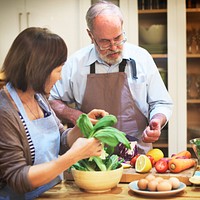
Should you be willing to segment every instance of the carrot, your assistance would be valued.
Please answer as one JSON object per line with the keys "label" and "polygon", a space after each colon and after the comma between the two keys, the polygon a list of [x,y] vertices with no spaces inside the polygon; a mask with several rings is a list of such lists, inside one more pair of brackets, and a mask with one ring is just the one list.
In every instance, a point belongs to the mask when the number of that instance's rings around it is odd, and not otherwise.
{"label": "carrot", "polygon": [[171,159],[168,164],[168,167],[170,171],[174,173],[178,173],[182,171],[190,168],[194,166],[196,161],[195,160],[190,158],[191,159],[187,159],[187,158],[185,159]]}
{"label": "carrot", "polygon": [[183,151],[182,151],[176,154],[172,155],[172,158],[191,158],[191,153],[189,151],[185,150]]}

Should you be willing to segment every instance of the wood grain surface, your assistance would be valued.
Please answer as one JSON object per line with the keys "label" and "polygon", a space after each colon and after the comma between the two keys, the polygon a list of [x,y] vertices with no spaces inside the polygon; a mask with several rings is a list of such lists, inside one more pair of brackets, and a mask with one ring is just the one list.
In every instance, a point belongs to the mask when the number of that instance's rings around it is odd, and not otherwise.
{"label": "wood grain surface", "polygon": [[[109,200],[121,199],[119,200],[147,199],[159,199],[161,198],[143,196],[136,193],[129,189],[128,184],[129,183],[122,183],[118,184],[118,186],[107,192],[98,194],[88,193],[83,190],[79,189],[74,182],[75,181],[64,181],[57,185],[53,188],[46,192],[38,198],[35,199],[40,200],[45,200],[49,199],[60,200]],[[200,185],[198,186],[188,186],[182,191],[176,194],[171,197],[163,197],[162,200],[166,199],[185,200],[189,199],[192,200],[196,200],[200,198]]]}

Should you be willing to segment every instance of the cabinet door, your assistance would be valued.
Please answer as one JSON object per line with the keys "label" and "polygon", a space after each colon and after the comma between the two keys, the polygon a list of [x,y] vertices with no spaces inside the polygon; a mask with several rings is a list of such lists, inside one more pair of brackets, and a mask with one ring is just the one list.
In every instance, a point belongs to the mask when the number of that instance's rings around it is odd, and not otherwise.
{"label": "cabinet door", "polygon": [[195,0],[197,1],[186,1],[186,29],[187,41],[186,39],[187,45],[186,43],[187,49],[187,143],[187,147],[194,153],[192,149],[189,141],[194,138],[200,137],[200,82],[200,25],[199,21],[200,17],[200,0]]}
{"label": "cabinet door", "polygon": [[[138,0],[138,19],[139,41],[139,45],[147,50],[152,56],[159,70],[165,84],[168,89],[168,65],[167,32],[167,13],[168,15],[167,8],[167,1],[160,1],[142,0]],[[159,139],[157,142],[153,143],[153,148],[160,148],[164,152],[165,156],[168,156],[168,126],[169,125],[165,126]]]}
{"label": "cabinet door", "polygon": [[14,39],[18,34],[21,30],[24,22],[23,20],[24,10],[24,0],[0,0],[0,25],[1,29],[0,34],[0,70],[6,55],[10,47],[10,46]]}
{"label": "cabinet door", "polygon": [[[80,21],[80,15],[82,17],[83,13],[86,14],[86,9],[85,11],[84,6],[80,8],[81,2],[77,0],[76,1],[70,0],[26,0],[27,26],[34,26],[47,27],[52,31],[60,35],[65,41],[68,47],[69,55],[80,47],[80,37],[88,37],[86,31],[86,27],[80,31],[80,25],[82,29]],[[85,17],[81,21],[81,22],[85,24]]]}

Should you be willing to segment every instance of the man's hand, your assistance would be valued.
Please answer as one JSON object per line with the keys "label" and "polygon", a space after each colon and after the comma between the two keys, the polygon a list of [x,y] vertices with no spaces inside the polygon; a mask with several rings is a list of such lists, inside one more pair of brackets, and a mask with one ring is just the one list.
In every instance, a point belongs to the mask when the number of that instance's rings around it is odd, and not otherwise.
{"label": "man's hand", "polygon": [[159,138],[161,134],[161,130],[162,126],[166,123],[166,117],[162,114],[157,114],[155,115],[154,115],[149,123],[149,127],[148,125],[144,131],[143,130],[142,141],[146,143],[151,143],[156,142]]}
{"label": "man's hand", "polygon": [[149,126],[147,126],[143,133],[142,138],[143,142],[150,143],[152,143],[158,140],[160,136],[161,132],[161,130],[160,121],[156,119],[152,119],[149,124]]}
{"label": "man's hand", "polygon": [[89,117],[91,122],[93,123],[91,124],[96,124],[96,123],[100,117],[101,118],[104,117],[104,116],[109,114],[109,113],[103,110],[99,109],[93,109],[92,111],[88,113],[88,117]]}

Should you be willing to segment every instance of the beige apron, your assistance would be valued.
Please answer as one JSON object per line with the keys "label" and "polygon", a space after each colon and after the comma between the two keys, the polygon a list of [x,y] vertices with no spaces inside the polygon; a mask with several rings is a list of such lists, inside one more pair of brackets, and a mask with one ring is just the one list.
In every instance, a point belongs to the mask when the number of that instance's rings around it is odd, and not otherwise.
{"label": "beige apron", "polygon": [[[103,109],[110,113],[116,116],[118,120],[116,127],[117,128],[127,134],[127,138],[131,141],[134,141],[136,137],[138,140],[138,153],[144,153],[148,151],[148,150],[152,148],[152,143],[143,143],[141,140],[142,133],[146,127],[148,122],[146,118],[143,114],[138,108],[133,98],[128,85],[127,75],[124,71],[126,63],[123,59],[119,66],[119,72],[98,74],[95,74],[95,62],[90,67],[90,74],[87,75],[87,81],[86,88],[82,104],[81,110],[86,113],[90,112],[93,109]],[[133,77],[137,78],[135,61],[132,59],[132,67]]]}

